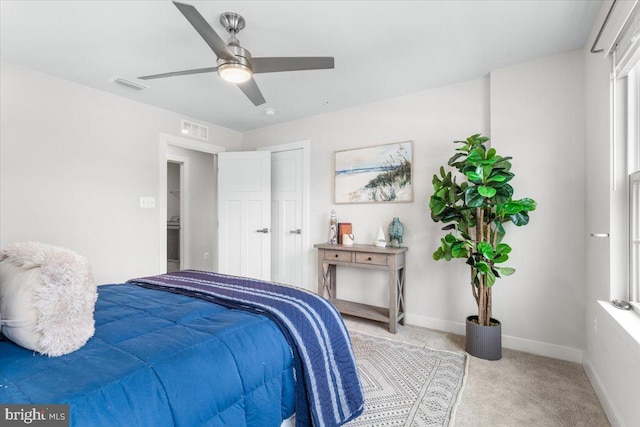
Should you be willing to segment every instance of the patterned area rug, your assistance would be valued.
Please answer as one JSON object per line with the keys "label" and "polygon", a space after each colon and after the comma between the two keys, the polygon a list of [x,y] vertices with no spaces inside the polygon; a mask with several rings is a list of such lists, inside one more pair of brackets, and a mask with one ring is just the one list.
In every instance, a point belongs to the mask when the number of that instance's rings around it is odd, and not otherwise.
{"label": "patterned area rug", "polygon": [[453,415],[461,394],[466,375],[467,358],[465,354],[434,350],[409,344],[352,332],[351,337],[355,355],[365,394],[365,409],[362,415],[346,425],[350,427],[397,426],[446,426],[453,425]]}

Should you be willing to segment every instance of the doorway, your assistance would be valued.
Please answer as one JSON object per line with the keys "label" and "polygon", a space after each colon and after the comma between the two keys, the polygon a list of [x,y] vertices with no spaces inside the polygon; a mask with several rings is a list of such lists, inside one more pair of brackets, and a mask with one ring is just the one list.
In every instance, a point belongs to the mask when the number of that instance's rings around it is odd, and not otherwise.
{"label": "doorway", "polygon": [[167,163],[167,259],[167,273],[175,272],[184,268],[184,257],[185,235],[181,228],[181,214],[183,211],[183,201],[184,191],[183,187],[184,179],[184,162],[180,162],[173,160],[168,160]]}
{"label": "doorway", "polygon": [[[290,222],[280,227],[282,232],[292,236],[301,242],[289,247],[296,252],[293,256],[296,261],[285,261],[295,263],[296,268],[287,270],[291,272],[296,270],[294,278],[286,278],[281,281],[312,290],[309,274],[315,261],[315,257],[311,256],[309,235],[310,173],[310,141],[303,141],[258,148],[259,151],[268,151],[275,153],[298,150],[301,155],[302,175],[300,180],[301,200],[299,212],[301,218],[298,222],[301,226],[290,227]],[[191,150],[214,154],[226,151],[224,147],[218,146],[168,134],[160,134],[160,182],[159,205],[161,211],[159,229],[162,230],[160,234],[159,250],[160,270],[166,269],[167,251],[167,218],[166,206],[168,201],[167,174],[167,164],[169,147],[182,147]],[[219,271],[218,260],[219,254],[211,252],[210,256],[213,261],[212,271]],[[185,212],[181,211],[181,229],[185,235],[188,224],[185,220]],[[199,263],[204,261],[204,254],[198,249],[194,258]],[[181,259],[188,260],[189,245],[184,245]],[[211,236],[214,242],[218,242],[218,227],[214,227]],[[183,261],[183,268],[199,268],[198,265]],[[276,254],[276,260],[272,259],[272,265],[276,263],[283,264]],[[183,201],[188,196],[186,191],[180,195]],[[212,224],[217,224],[218,218],[216,214]],[[214,200],[218,201],[218,194],[215,194]],[[214,164],[216,156],[212,156]],[[274,168],[280,167],[276,163]],[[270,280],[277,280],[273,276]],[[272,205],[276,202],[272,199]]]}
{"label": "doorway", "polygon": [[[173,135],[160,133],[159,138],[159,162],[158,225],[158,271],[165,272],[168,267],[167,258],[169,246],[168,223],[173,215],[169,216],[168,205],[175,196],[170,194],[170,190],[168,178],[168,162],[181,164],[182,174],[180,193],[180,234],[182,243],[179,247],[181,269],[195,268],[203,270],[216,271],[215,243],[217,240],[216,219],[214,205],[216,184],[214,154],[225,151],[224,147],[218,146]],[[205,199],[200,190],[201,185],[190,186],[190,176],[202,183],[203,179],[196,176],[203,165],[210,172],[207,183],[208,187],[205,204],[209,205],[211,214],[206,213],[200,205],[191,210],[192,202]],[[205,154],[208,156],[198,156],[197,154]],[[193,217],[195,222],[189,220]]]}

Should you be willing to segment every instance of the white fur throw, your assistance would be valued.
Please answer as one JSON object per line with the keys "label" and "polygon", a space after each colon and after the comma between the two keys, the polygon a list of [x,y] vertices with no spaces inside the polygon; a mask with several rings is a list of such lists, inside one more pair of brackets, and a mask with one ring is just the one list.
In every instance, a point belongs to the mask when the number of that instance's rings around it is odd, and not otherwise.
{"label": "white fur throw", "polygon": [[67,249],[35,242],[21,242],[8,245],[0,252],[0,321],[2,334],[20,346],[51,356],[58,356],[70,353],[82,347],[95,332],[93,315],[97,294],[97,288],[93,282],[88,259]]}

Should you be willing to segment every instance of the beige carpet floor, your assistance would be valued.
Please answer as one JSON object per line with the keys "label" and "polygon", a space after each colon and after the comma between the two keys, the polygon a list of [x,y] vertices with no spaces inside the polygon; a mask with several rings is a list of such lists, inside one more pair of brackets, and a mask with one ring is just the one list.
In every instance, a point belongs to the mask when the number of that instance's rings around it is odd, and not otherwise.
{"label": "beige carpet floor", "polygon": [[[581,364],[558,360],[503,348],[503,358],[498,361],[487,361],[469,356],[468,374],[453,426],[458,427],[518,427],[522,426],[547,427],[598,427],[610,425],[594,391]],[[385,324],[345,316],[345,322],[350,330],[397,340],[441,350],[464,352],[464,336],[456,335],[408,325],[400,326],[397,334],[390,334]]]}

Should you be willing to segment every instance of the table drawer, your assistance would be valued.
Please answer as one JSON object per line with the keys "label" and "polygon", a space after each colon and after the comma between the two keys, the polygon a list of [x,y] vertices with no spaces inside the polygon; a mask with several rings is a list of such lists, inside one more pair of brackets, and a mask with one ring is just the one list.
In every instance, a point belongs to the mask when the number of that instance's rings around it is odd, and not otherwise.
{"label": "table drawer", "polygon": [[352,253],[347,251],[328,250],[324,250],[324,259],[326,260],[330,260],[348,262],[352,262]]}
{"label": "table drawer", "polygon": [[366,264],[381,265],[387,265],[387,255],[383,254],[367,253],[356,253],[356,263]]}

